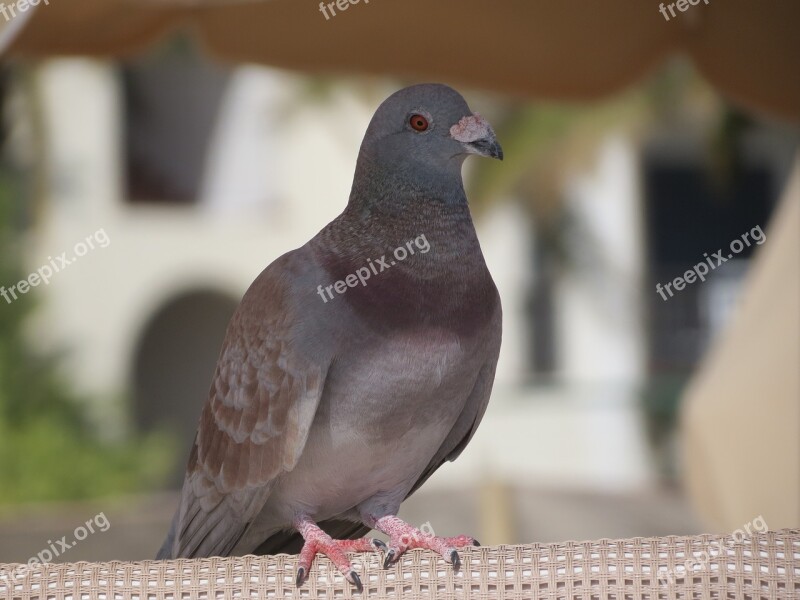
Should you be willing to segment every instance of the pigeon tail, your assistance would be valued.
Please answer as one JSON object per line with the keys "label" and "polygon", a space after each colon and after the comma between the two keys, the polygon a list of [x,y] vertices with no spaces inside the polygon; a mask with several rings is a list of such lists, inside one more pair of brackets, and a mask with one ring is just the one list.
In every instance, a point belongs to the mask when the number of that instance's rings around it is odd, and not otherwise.
{"label": "pigeon tail", "polygon": [[176,511],[171,524],[170,529],[163,544],[157,553],[156,560],[168,560],[172,559],[174,543],[176,533],[178,513]]}

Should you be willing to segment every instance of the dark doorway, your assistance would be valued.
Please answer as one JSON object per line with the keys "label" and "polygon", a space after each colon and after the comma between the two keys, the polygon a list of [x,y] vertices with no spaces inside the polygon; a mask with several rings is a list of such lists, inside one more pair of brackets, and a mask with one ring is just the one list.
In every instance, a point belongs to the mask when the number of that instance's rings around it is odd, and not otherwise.
{"label": "dark doorway", "polygon": [[189,449],[194,437],[201,409],[206,399],[226,328],[238,301],[216,291],[198,290],[176,297],[164,306],[154,315],[141,334],[134,359],[134,412],[136,425],[142,431],[166,430],[178,437],[182,454],[172,481],[180,486]]}

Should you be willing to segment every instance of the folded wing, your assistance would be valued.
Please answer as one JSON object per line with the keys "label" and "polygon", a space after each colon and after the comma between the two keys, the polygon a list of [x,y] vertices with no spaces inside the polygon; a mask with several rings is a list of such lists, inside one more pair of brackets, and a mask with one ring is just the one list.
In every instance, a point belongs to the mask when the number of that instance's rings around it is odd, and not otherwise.
{"label": "folded wing", "polygon": [[323,390],[327,365],[316,364],[292,343],[293,327],[298,321],[291,308],[283,272],[288,255],[267,268],[248,291],[230,323],[190,457],[179,509],[172,531],[159,558],[225,556],[230,552],[263,507],[277,475],[294,468],[304,447]]}

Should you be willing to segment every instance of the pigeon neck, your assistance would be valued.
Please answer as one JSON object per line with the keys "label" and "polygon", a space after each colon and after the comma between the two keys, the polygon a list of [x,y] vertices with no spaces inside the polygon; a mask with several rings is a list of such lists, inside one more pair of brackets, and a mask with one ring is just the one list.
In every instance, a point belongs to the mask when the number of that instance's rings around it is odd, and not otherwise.
{"label": "pigeon neck", "polygon": [[443,204],[432,201],[420,203],[417,208],[388,217],[378,206],[365,215],[351,205],[312,241],[312,250],[331,282],[344,281],[352,274],[370,274],[366,285],[349,288],[343,300],[351,306],[376,329],[393,328],[410,329],[433,326],[469,336],[479,330],[492,313],[496,302],[496,290],[487,270],[467,204]]}
{"label": "pigeon neck", "polygon": [[460,176],[446,190],[390,175],[375,177],[374,172],[370,178],[357,175],[349,203],[344,212],[326,227],[312,242],[312,250],[331,281],[344,281],[352,274],[371,270],[368,285],[349,288],[343,300],[352,306],[376,328],[414,328],[426,326],[442,327],[463,335],[473,335],[491,314],[496,301],[496,290],[486,267],[469,210]]}
{"label": "pigeon neck", "polygon": [[[405,243],[425,233],[440,239],[439,249],[446,254],[450,250],[468,256],[472,254],[480,255],[480,250],[463,186],[460,170],[461,161],[454,161],[450,168],[439,168],[435,177],[419,168],[407,169],[383,167],[361,152],[348,205],[338,220],[337,235],[356,236],[359,241],[354,243],[363,251],[369,248],[385,250],[387,243]],[[448,235],[454,231],[459,231],[462,235]]]}
{"label": "pigeon neck", "polygon": [[418,209],[421,204],[455,205],[464,207],[466,213],[467,202],[460,170],[464,160],[459,157],[442,166],[424,165],[417,162],[403,168],[396,164],[387,165],[371,159],[366,153],[362,152],[359,158],[348,205],[348,209],[366,216],[374,212],[382,213],[388,216],[396,216]]}

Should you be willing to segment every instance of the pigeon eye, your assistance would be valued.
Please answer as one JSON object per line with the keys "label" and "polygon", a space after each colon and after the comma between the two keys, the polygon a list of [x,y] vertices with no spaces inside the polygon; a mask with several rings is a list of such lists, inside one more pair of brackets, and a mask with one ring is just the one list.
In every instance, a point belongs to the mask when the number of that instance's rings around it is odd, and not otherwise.
{"label": "pigeon eye", "polygon": [[422,132],[427,130],[429,126],[428,120],[423,116],[419,114],[415,114],[410,117],[410,125],[415,131]]}

